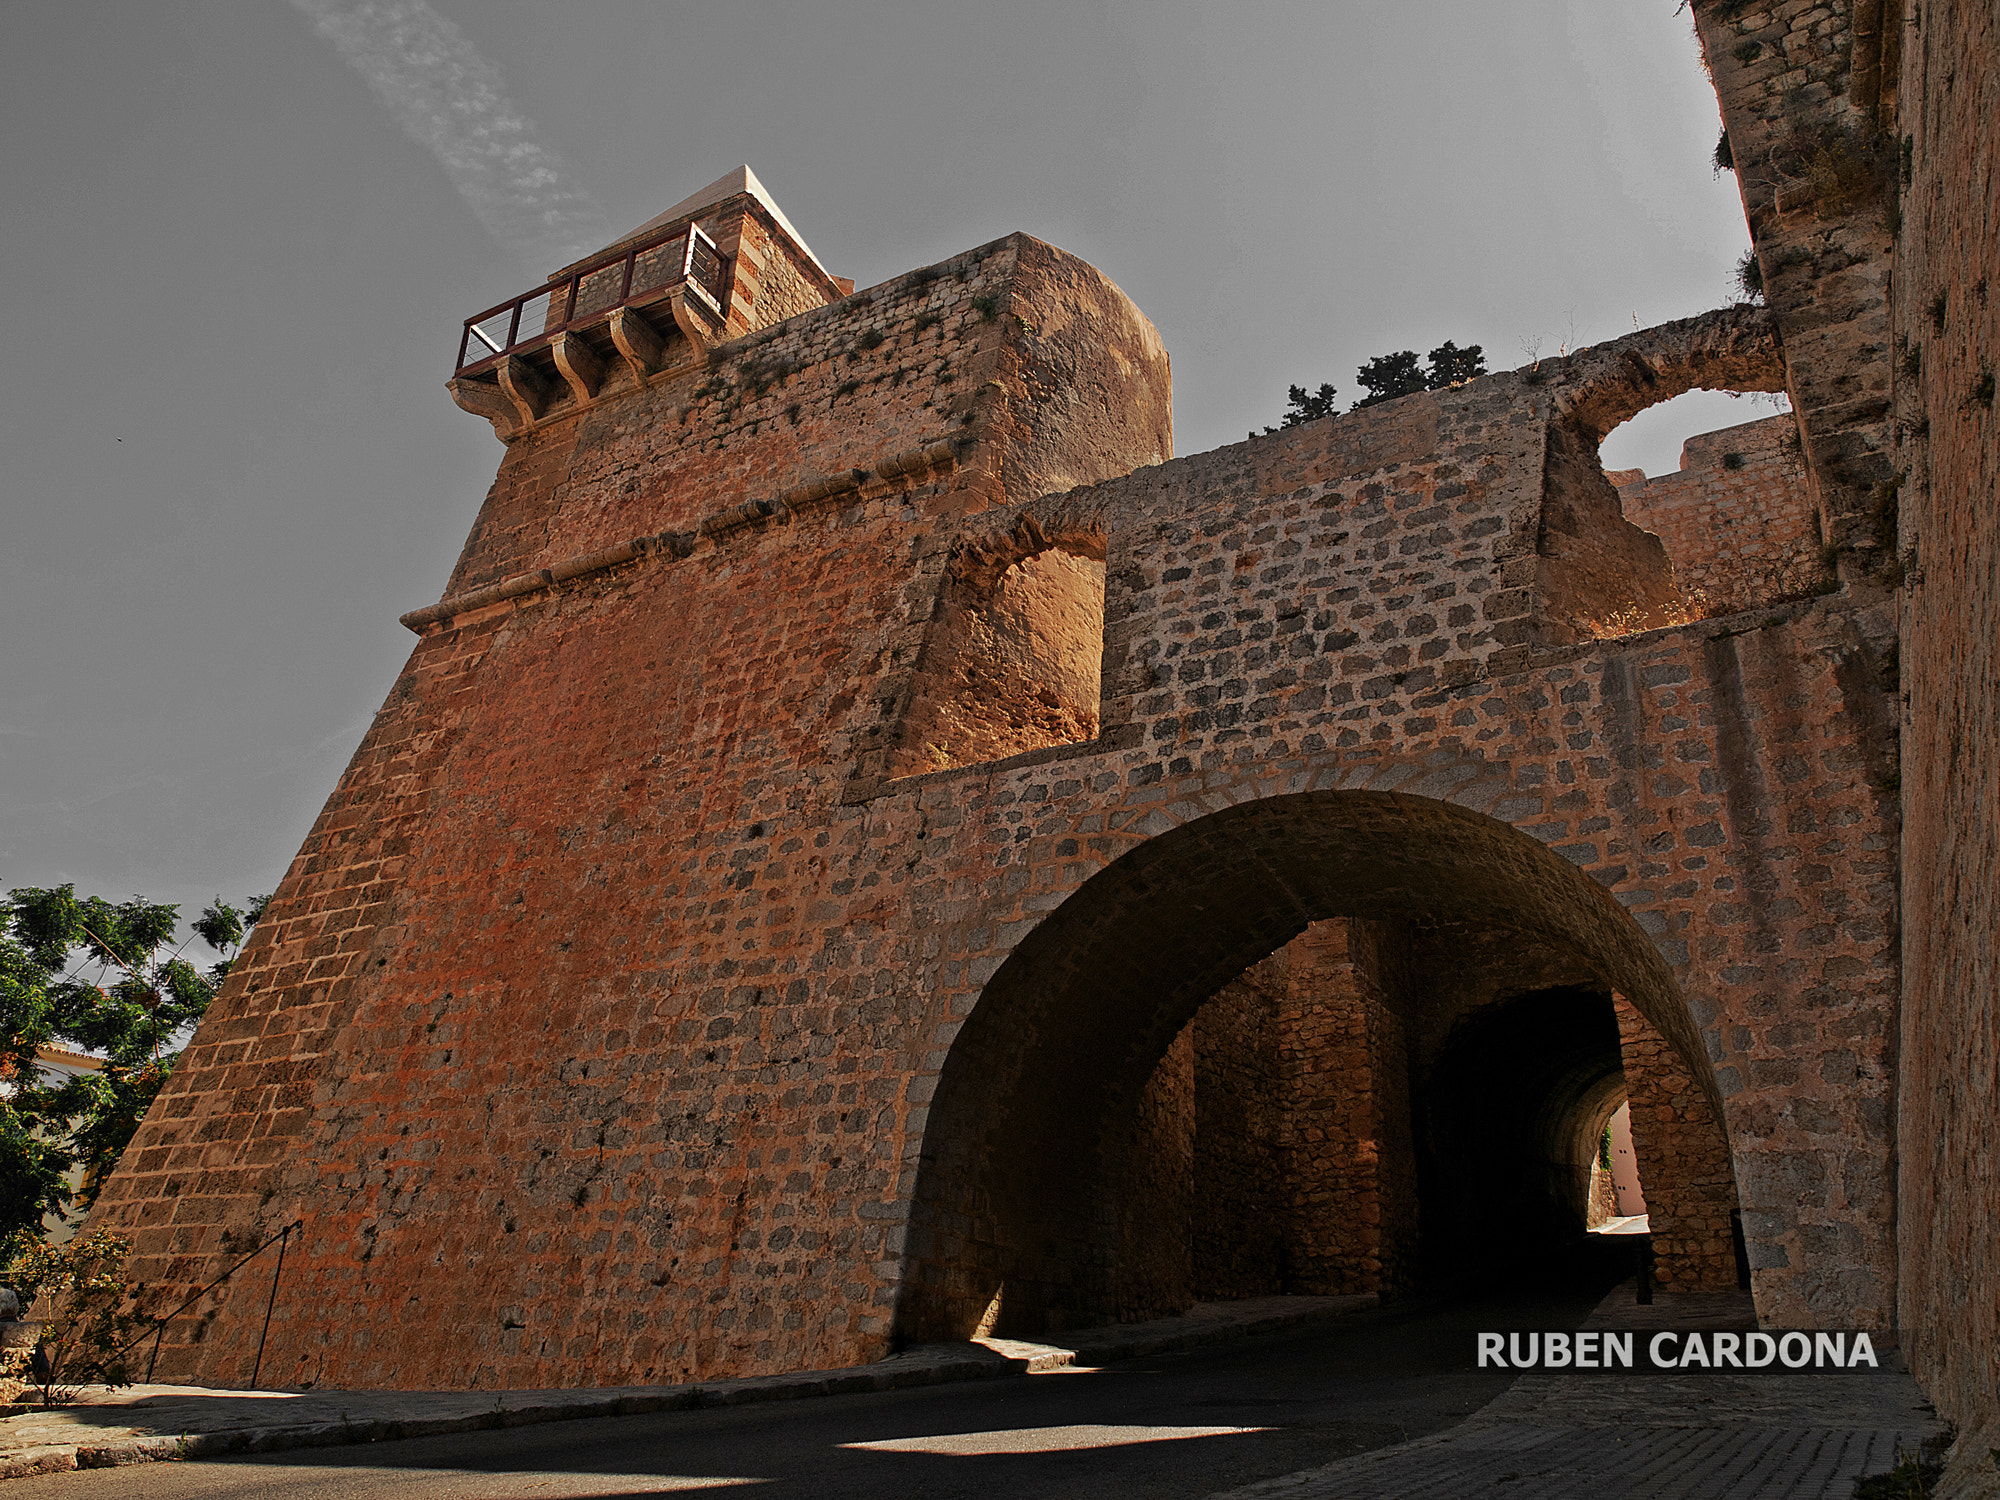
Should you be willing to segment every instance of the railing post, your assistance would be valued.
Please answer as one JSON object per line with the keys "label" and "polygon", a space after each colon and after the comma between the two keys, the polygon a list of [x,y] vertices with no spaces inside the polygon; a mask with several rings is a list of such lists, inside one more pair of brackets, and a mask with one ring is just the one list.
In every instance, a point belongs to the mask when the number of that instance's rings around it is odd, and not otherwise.
{"label": "railing post", "polygon": [[[574,311],[582,276],[578,274],[571,277],[566,298],[562,325],[566,328],[574,316]],[[283,1250],[281,1245],[281,1256]]]}
{"label": "railing post", "polygon": [[290,1233],[296,1225],[288,1222],[281,1235],[279,1242],[279,1253],[262,1327],[250,1388],[255,1391],[261,1369],[261,1362],[282,1270]]}
{"label": "railing post", "polygon": [[630,297],[636,266],[637,250],[635,247],[626,257],[621,289],[618,301],[622,306]]}
{"label": "railing post", "polygon": [[504,352],[513,348],[517,339],[521,315],[526,298],[516,299],[512,309],[507,338]]}
{"label": "railing post", "polygon": [[454,371],[454,375],[464,367],[466,354],[471,336],[471,326],[469,321],[462,330],[461,342],[459,346]]}
{"label": "railing post", "polygon": [[163,1334],[169,1320],[163,1318],[158,1321],[153,1341],[153,1348],[149,1361],[147,1372],[146,1383],[151,1385]]}

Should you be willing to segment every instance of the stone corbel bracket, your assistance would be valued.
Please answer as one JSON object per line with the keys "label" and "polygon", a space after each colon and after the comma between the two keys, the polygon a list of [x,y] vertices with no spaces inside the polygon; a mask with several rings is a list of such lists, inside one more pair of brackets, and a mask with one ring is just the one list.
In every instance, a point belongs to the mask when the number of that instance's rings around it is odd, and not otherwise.
{"label": "stone corbel bracket", "polygon": [[[599,399],[616,364],[607,371],[605,359],[574,329],[556,334],[548,346],[555,370],[573,399],[554,411],[560,389],[520,355],[506,355],[493,366],[492,378],[455,377],[447,383],[457,406],[492,423],[501,440],[512,441],[548,418],[570,415]],[[641,385],[675,367],[702,358],[719,342],[723,326],[719,312],[686,286],[678,286],[653,308],[665,308],[672,314],[672,328],[664,332],[642,310],[625,305],[613,310],[607,324],[610,338],[635,385]],[[685,350],[672,339],[676,328],[686,341]]]}

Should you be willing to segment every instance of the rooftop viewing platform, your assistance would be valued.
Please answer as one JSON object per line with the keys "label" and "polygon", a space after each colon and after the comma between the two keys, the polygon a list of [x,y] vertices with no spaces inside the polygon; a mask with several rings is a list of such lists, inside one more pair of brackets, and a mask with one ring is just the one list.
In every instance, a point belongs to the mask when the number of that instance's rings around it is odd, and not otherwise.
{"label": "rooftop viewing platform", "polygon": [[605,327],[619,308],[645,308],[665,301],[676,289],[691,292],[720,328],[723,312],[725,262],[715,241],[695,223],[688,222],[631,243],[621,251],[604,255],[553,281],[465,320],[454,369],[458,377],[488,374],[506,355],[525,355],[547,347],[563,332]]}
{"label": "rooftop viewing platform", "polygon": [[462,326],[450,387],[459,406],[491,421],[503,439],[593,403],[606,387],[624,391],[703,355],[710,346],[835,300],[853,285],[828,273],[746,165],[677,203],[606,249],[557,272],[544,284],[467,319]]}

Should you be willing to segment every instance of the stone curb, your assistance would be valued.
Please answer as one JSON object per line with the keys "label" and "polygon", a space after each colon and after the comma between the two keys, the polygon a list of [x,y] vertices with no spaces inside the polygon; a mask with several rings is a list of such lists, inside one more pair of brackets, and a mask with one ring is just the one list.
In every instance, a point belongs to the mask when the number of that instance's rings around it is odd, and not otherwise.
{"label": "stone curb", "polygon": [[518,1406],[499,1406],[477,1413],[250,1426],[181,1436],[146,1436],[107,1441],[45,1444],[0,1452],[0,1480],[77,1470],[390,1441],[556,1422],[892,1390],[978,1380],[1004,1379],[1074,1366],[1172,1352],[1295,1329],[1373,1309],[1376,1297],[1312,1298],[1314,1306],[1230,1316],[1187,1317],[1081,1332],[1065,1347],[989,1339],[974,1345],[922,1345],[868,1366],[601,1394],[583,1394]]}

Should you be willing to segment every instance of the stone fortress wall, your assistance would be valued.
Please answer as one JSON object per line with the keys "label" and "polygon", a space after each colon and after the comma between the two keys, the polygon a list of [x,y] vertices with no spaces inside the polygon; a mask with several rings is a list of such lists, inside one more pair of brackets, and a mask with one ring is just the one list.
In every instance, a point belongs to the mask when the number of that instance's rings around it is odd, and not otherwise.
{"label": "stone fortress wall", "polygon": [[[1164,464],[1164,356],[1129,304],[1083,265],[1019,236],[835,305],[515,436],[447,601],[412,617],[422,635],[408,667],[99,1213],[134,1230],[151,1279],[195,1285],[230,1243],[302,1219],[264,1359],[286,1381],[401,1385],[636,1381],[854,1362],[905,1336],[1056,1327],[1184,1305],[1194,1247],[1119,1257],[1139,1098],[1204,999],[1316,921],[1375,923],[1361,1015],[1320,1000],[1279,1036],[1280,1074],[1360,1044],[1386,1078],[1508,988],[1626,995],[1674,1049],[1729,1132],[1761,1298],[1788,1321],[1880,1324],[1890,1263],[1887,1098],[1893,1003],[1883,614],[1830,597],[1618,641],[1576,640],[1596,564],[1633,532],[1559,456],[1632,396],[1634,358],[1659,389],[1756,379],[1772,356],[1761,313],[1710,314],[1574,358]],[[897,775],[905,722],[967,674],[953,588],[1055,550],[1105,567],[1097,732],[984,763]],[[1301,1284],[1395,1286],[1413,1234],[1377,1088],[1360,1114],[1333,1095],[1283,1117],[1301,1200],[1364,1205],[1365,1236],[1301,1214],[1285,1250]],[[163,1372],[241,1380],[260,1319],[225,1296],[196,1340],[167,1344]],[[1332,1172],[1308,1135],[1369,1141],[1364,1174]],[[1526,1151],[1523,1184],[1559,1198],[1563,1165]],[[1086,461],[1133,473],[1047,494]],[[1097,397],[1035,411],[1033,380]],[[1495,956],[1473,984],[1462,953],[1483,939]],[[837,407],[860,396],[875,405],[860,433]],[[1143,855],[1173,867],[1143,901]],[[1520,1123],[1523,1142],[1554,1140],[1561,1122]],[[908,352],[949,338],[916,380]]]}
{"label": "stone fortress wall", "polygon": [[[1093,269],[1022,234],[773,322],[733,289],[722,329],[663,323],[458,391],[508,442],[499,477],[404,672],[96,1213],[134,1234],[146,1279],[192,1290],[261,1233],[302,1221],[264,1361],[280,1383],[484,1386],[643,1382],[855,1363],[906,1339],[1056,1330],[1259,1289],[1402,1289],[1509,1234],[1528,1244],[1582,1206],[1592,1134],[1625,1095],[1669,1284],[1733,1281],[1726,1221],[1739,1208],[1759,1315],[1779,1326],[1903,1327],[1947,1414],[1977,1421],[1994,1386],[1953,1328],[1977,1322],[1938,1260],[1977,1269],[1993,1174],[1965,1150],[1913,1183],[1912,1120],[1964,1133],[1990,1104],[1991,971],[1991,684],[1962,686],[1951,665],[1989,651],[1990,416],[1938,383],[1890,392],[1885,211],[1844,162],[1913,67],[1905,99],[1991,88],[1991,37],[1952,20],[1945,60],[1884,43],[1883,8],[1696,0],[1771,304],[1704,315],[1535,366],[1173,460],[1164,349],[1145,318]],[[1730,613],[1678,625],[1676,587],[1697,565],[1685,528],[1637,526],[1594,454],[1603,434],[1644,406],[1695,386],[1791,393],[1812,527],[1774,483],[1731,533],[1750,559],[1823,538],[1833,567],[1806,587],[1747,563],[1728,576]],[[227,1288],[168,1337],[161,1372],[224,1385],[247,1378],[263,1301]],[[1953,213],[1951,162],[1986,149],[1964,97],[1937,103],[1905,188]],[[1991,317],[1944,266],[1948,307],[1920,369],[1966,385]],[[1661,490],[1661,518],[1741,490],[1746,465]],[[1932,423],[1920,473],[1890,468],[1923,412]],[[738,243],[781,231],[745,204]],[[1934,914],[1913,946],[1898,901]],[[1478,1172],[1448,1170],[1484,1132]]]}
{"label": "stone fortress wall", "polygon": [[2000,267],[1993,122],[2000,107],[2000,25],[1989,7],[1887,0],[1745,4],[1738,0],[1695,0],[1694,17],[1717,88],[1749,226],[1813,453],[1809,470],[1843,580],[1895,602],[1899,639],[1902,1027],[1899,1043],[1899,1320],[1909,1361],[1944,1416],[1964,1430],[1948,1485],[1963,1486],[2000,1440],[1999,1188],[1990,1153],[1968,1143],[1989,1138],[2000,1111],[2000,895],[2000,671],[1994,662],[2000,600],[1994,371],[2000,359],[2000,316],[1988,287]]}

